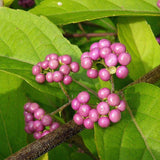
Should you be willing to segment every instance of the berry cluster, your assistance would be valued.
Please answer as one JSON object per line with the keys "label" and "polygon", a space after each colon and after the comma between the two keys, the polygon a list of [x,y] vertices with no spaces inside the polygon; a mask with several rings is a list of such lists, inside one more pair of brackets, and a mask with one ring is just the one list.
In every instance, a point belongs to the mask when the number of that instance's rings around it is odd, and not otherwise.
{"label": "berry cluster", "polygon": [[34,6],[35,5],[35,1],[33,0],[18,0],[18,4],[24,8],[30,8]]}
{"label": "berry cluster", "polygon": [[60,126],[58,122],[53,122],[53,121],[50,115],[46,115],[44,110],[36,103],[31,103],[29,102],[24,105],[25,127],[25,131],[29,134],[33,134],[33,135],[35,139],[39,139],[44,136],[55,130]]}
{"label": "berry cluster", "polygon": [[90,94],[89,96],[88,92],[82,91],[84,92],[80,92],[76,98],[72,100],[71,106],[73,110],[77,111],[75,115],[73,117],[74,122],[78,125],[82,125],[82,124],[88,129],[92,129],[94,126],[94,122],[98,122],[98,125],[103,128],[105,128],[109,126],[111,121],[112,122],[115,123],[120,121],[121,117],[121,112],[125,110],[126,106],[125,101],[121,100],[120,99],[118,95],[114,93],[111,93],[110,89],[106,88],[103,88],[98,91],[98,96],[101,100],[101,102],[96,106],[96,110],[94,107],[93,109],[86,103],[88,103],[90,99]]}
{"label": "berry cluster", "polygon": [[[129,72],[127,67],[126,66],[130,63],[131,59],[131,57],[129,53],[126,53],[126,48],[124,44],[120,43],[113,43],[112,45],[110,41],[106,39],[103,39],[98,42],[93,43],[90,47],[90,52],[84,52],[81,56],[81,66],[85,69],[87,69],[87,76],[90,78],[96,78],[99,76],[103,81],[107,81],[110,80],[111,74],[115,74],[116,72],[116,76],[121,79],[123,79],[127,77],[128,73]],[[100,63],[102,67],[98,68],[98,66]]]}
{"label": "berry cluster", "polygon": [[63,81],[64,84],[67,85],[71,83],[72,82],[72,78],[69,74],[71,73],[69,72],[78,72],[79,70],[79,64],[76,62],[72,62],[72,60],[71,56],[67,55],[58,56],[58,55],[54,53],[46,56],[44,61],[43,62],[39,62],[37,65],[33,66],[32,70],[32,74],[36,76],[35,78],[38,83],[42,83],[46,81],[45,80],[50,83],[55,82],[59,82]]}

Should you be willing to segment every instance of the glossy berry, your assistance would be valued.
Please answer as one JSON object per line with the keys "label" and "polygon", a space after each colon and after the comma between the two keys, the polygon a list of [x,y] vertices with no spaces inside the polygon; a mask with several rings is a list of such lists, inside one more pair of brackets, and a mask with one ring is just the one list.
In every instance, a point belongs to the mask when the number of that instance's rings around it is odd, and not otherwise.
{"label": "glossy berry", "polygon": [[157,3],[158,8],[160,8],[160,0],[158,0]]}
{"label": "glossy berry", "polygon": [[75,73],[79,71],[79,64],[76,62],[72,62],[70,65],[71,71]]}
{"label": "glossy berry", "polygon": [[119,106],[118,104],[117,109],[121,111],[121,112],[125,110],[126,109],[126,105],[125,101],[121,100]]}
{"label": "glossy berry", "polygon": [[99,52],[101,58],[105,58],[106,56],[107,55],[111,53],[111,49],[107,47],[103,47],[105,48],[101,48]]}
{"label": "glossy berry", "polygon": [[47,130],[44,130],[41,136],[41,137],[45,136],[51,132]]}
{"label": "glossy berry", "polygon": [[24,110],[28,112],[29,112],[29,106],[32,104],[29,102],[24,105]]}
{"label": "glossy berry", "polygon": [[116,55],[112,53],[109,53],[111,54],[106,55],[105,60],[105,64],[110,67],[111,66],[116,66],[118,62],[118,59]]}
{"label": "glossy berry", "polygon": [[39,62],[38,61],[37,66],[41,67],[42,63],[43,62]]}
{"label": "glossy berry", "polygon": [[98,93],[98,97],[103,100],[104,99],[106,99],[111,92],[110,89],[106,88],[103,88],[99,90]]}
{"label": "glossy berry", "polygon": [[25,122],[33,121],[34,118],[32,114],[30,113],[26,114],[25,115]]}
{"label": "glossy berry", "polygon": [[116,71],[116,76],[121,79],[122,79],[126,78],[129,72],[127,67],[125,66],[119,66]]}
{"label": "glossy berry", "polygon": [[53,69],[54,70],[58,68],[59,64],[58,60],[54,59],[52,60],[50,60],[48,65],[50,69]]}
{"label": "glossy berry", "polygon": [[63,79],[63,74],[59,71],[55,71],[53,74],[53,81],[58,82],[62,81]]}
{"label": "glossy berry", "polygon": [[36,66],[33,66],[32,70],[32,74],[35,75],[39,74],[41,71],[41,70],[40,66],[34,65]]}
{"label": "glossy berry", "polygon": [[51,132],[57,129],[58,127],[59,129],[59,125],[60,126],[58,122],[53,122],[50,126],[50,132]]}
{"label": "glossy berry", "polygon": [[76,98],[72,100],[71,105],[72,109],[74,110],[78,110],[79,109],[81,104],[80,103],[77,99],[78,98]]}
{"label": "glossy berry", "polygon": [[63,82],[65,85],[69,85],[72,81],[72,77],[68,75],[65,75],[63,81]]}
{"label": "glossy berry", "polygon": [[114,109],[110,111],[109,116],[110,121],[114,122],[112,123],[118,123],[116,122],[120,121],[121,117],[121,113],[118,109]]}
{"label": "glossy berry", "polygon": [[105,39],[101,39],[99,42],[99,48],[108,47],[110,47],[111,43],[109,40]]}
{"label": "glossy berry", "polygon": [[100,57],[99,49],[97,48],[92,49],[89,53],[89,55],[92,60],[98,60]]}
{"label": "glossy berry", "polygon": [[89,99],[90,101],[90,96],[88,92],[84,91],[83,91],[79,93],[77,97],[77,99],[81,104],[88,103]]}
{"label": "glossy berry", "polygon": [[59,71],[63,73],[64,75],[68,75],[70,72],[70,67],[67,65],[62,65],[59,69]]}
{"label": "glossy berry", "polygon": [[102,115],[105,115],[109,113],[110,108],[107,102],[100,102],[97,106],[97,112]]}
{"label": "glossy berry", "polygon": [[33,133],[29,130],[29,129],[27,124],[24,129],[26,133],[31,134]]}
{"label": "glossy berry", "polygon": [[85,122],[83,123],[85,128],[89,129],[93,129],[94,127],[94,122],[90,120],[92,119],[87,118],[83,121]]}
{"label": "glossy berry", "polygon": [[40,73],[41,74],[37,74],[35,78],[38,83],[44,83],[45,81],[45,75]]}
{"label": "glossy berry", "polygon": [[41,120],[42,124],[45,126],[50,126],[52,123],[52,118],[48,115],[44,115],[42,119]]}
{"label": "glossy berry", "polygon": [[91,108],[89,105],[85,104],[83,105],[81,105],[78,111],[78,112],[81,116],[86,117],[89,115],[89,110],[90,112]]}
{"label": "glossy berry", "polygon": [[28,110],[29,110],[30,113],[34,113],[39,107],[40,106],[36,103],[31,103]]}
{"label": "glossy berry", "polygon": [[80,114],[76,113],[73,117],[74,122],[78,125],[82,125],[84,120]]}
{"label": "glossy berry", "polygon": [[33,137],[36,139],[40,139],[42,137],[42,133],[40,132],[34,132]]}
{"label": "glossy berry", "polygon": [[45,111],[41,108],[37,109],[34,113],[34,116],[35,118],[40,120],[41,119],[42,119],[45,114]]}
{"label": "glossy berry", "polygon": [[54,53],[53,53],[49,55],[49,59],[52,60],[58,60],[58,55]]}
{"label": "glossy berry", "polygon": [[61,58],[61,62],[64,64],[68,64],[66,65],[71,64],[72,60],[71,56],[67,55],[63,55]]}
{"label": "glossy berry", "polygon": [[49,66],[49,61],[46,60],[41,63],[41,66],[43,69],[47,69]]}
{"label": "glossy berry", "polygon": [[36,132],[43,131],[44,127],[44,126],[40,120],[35,120],[34,123],[34,128]]}
{"label": "glossy berry", "polygon": [[90,69],[91,68],[93,63],[91,58],[89,57],[90,58],[85,57],[87,58],[83,58],[81,61],[81,66],[85,69]]}
{"label": "glossy berry", "polygon": [[111,46],[112,51],[116,54],[118,55],[125,52],[126,50],[126,48],[124,44],[120,43],[113,43]]}
{"label": "glossy berry", "polygon": [[96,109],[91,109],[89,112],[89,119],[94,122],[97,122],[99,118],[99,115]]}
{"label": "glossy berry", "polygon": [[99,44],[100,43],[97,42],[93,43],[90,47],[90,51],[96,48],[99,48]]}
{"label": "glossy berry", "polygon": [[107,81],[110,80],[110,75],[109,71],[104,68],[99,71],[99,76],[103,81]]}
{"label": "glossy berry", "polygon": [[118,95],[114,93],[112,93],[109,95],[108,96],[107,100],[109,105],[112,106],[118,106],[120,103],[120,99]]}
{"label": "glossy berry", "polygon": [[34,126],[34,121],[29,121],[28,124],[28,129],[33,133],[35,131]]}
{"label": "glossy berry", "polygon": [[105,128],[109,126],[110,125],[110,121],[108,117],[100,117],[98,121],[98,125],[103,128]]}
{"label": "glossy berry", "polygon": [[89,52],[84,52],[81,56],[81,61],[83,58],[87,58],[85,57],[89,58]]}
{"label": "glossy berry", "polygon": [[94,79],[98,77],[98,71],[96,69],[92,68],[90,69],[88,69],[87,72],[87,76],[90,78]]}
{"label": "glossy berry", "polygon": [[54,82],[53,81],[53,73],[52,72],[48,72],[46,75],[46,81],[50,83]]}
{"label": "glossy berry", "polygon": [[126,53],[121,53],[118,57],[118,61],[121,65],[125,65],[124,66],[129,64],[131,60],[131,58],[130,54]]}

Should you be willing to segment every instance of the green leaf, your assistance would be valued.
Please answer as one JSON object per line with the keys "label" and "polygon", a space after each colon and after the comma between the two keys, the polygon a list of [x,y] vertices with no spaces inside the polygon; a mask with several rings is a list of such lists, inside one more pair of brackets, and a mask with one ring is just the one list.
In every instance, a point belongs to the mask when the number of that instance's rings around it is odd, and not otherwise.
{"label": "green leaf", "polygon": [[126,111],[122,112],[122,118],[120,122],[116,124],[112,124],[111,126],[106,129],[102,129],[97,125],[95,125],[95,135],[96,143],[100,159],[103,160],[128,160],[128,158],[131,160],[160,160],[160,138],[159,134],[160,130],[160,109],[159,111],[160,105],[160,98],[159,100],[160,89],[153,85],[145,83],[141,83],[136,85],[129,87],[124,91],[126,101],[128,102],[128,106]]}
{"label": "green leaf", "polygon": [[49,160],[48,155],[48,153],[45,154],[40,157],[36,159],[38,160]]}
{"label": "green leaf", "polygon": [[128,65],[129,71],[129,75],[133,80],[137,79],[145,74],[160,64],[160,47],[156,40],[152,31],[150,27],[147,23],[143,18],[139,18],[133,17],[128,18],[124,17],[126,18],[119,18],[118,29],[118,34],[120,42],[121,42],[126,45],[127,51],[131,54],[132,58],[132,62]]}
{"label": "green leaf", "polygon": [[43,15],[47,17],[56,24],[65,24],[91,20],[106,17],[112,16],[127,15],[132,15],[137,16],[141,15],[160,16],[159,8],[157,6],[157,0],[151,0],[153,1],[147,0],[137,0],[131,1],[131,0],[126,2],[125,0],[100,0],[102,1],[96,0],[60,0],[62,1],[56,0],[45,0],[38,6],[29,11],[37,15]]}
{"label": "green leaf", "polygon": [[10,155],[17,151],[27,144],[26,141],[26,135],[24,129],[24,122],[23,107],[24,103],[25,105],[26,99],[23,88],[22,87],[22,80],[14,76],[5,73],[0,71],[0,85],[1,83],[0,92],[0,125],[0,142],[0,159],[4,159]]}

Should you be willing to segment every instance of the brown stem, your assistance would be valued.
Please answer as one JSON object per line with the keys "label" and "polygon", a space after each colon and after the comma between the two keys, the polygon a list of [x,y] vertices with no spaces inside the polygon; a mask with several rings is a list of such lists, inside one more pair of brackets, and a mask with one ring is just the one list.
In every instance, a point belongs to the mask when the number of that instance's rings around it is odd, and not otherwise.
{"label": "brown stem", "polygon": [[112,87],[111,88],[111,93],[114,93],[115,92],[114,81],[113,75],[111,75],[111,80],[110,78],[111,84]]}
{"label": "brown stem", "polygon": [[71,101],[71,99],[69,95],[63,86],[61,82],[59,82],[59,84],[64,94],[65,94],[69,101]]}
{"label": "brown stem", "polygon": [[[23,148],[6,159],[7,160],[26,160],[30,159],[31,160],[35,159],[43,154],[47,152],[61,143],[65,141],[75,135],[79,132],[85,128],[81,125],[81,126],[76,125],[72,120],[60,127],[54,131],[38,140],[37,140]],[[160,65],[154,69],[136,81],[130,84],[129,86],[135,84],[142,82],[152,83],[152,84],[159,80],[160,78]]]}
{"label": "brown stem", "polygon": [[[82,25],[80,24],[82,23],[78,23],[78,25],[83,34],[87,34],[86,33]],[[89,39],[90,38],[86,37],[87,41],[89,41]]]}

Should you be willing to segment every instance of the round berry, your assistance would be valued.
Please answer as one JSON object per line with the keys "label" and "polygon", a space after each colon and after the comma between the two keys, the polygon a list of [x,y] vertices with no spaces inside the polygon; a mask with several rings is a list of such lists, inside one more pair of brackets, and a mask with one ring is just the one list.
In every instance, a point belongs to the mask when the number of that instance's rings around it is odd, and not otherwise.
{"label": "round berry", "polygon": [[63,73],[64,75],[68,75],[70,72],[70,67],[67,65],[62,65],[59,69],[59,71]]}
{"label": "round berry", "polygon": [[99,42],[99,48],[108,47],[110,47],[111,43],[109,40],[105,39],[101,39]]}
{"label": "round berry", "polygon": [[34,126],[34,121],[29,121],[28,124],[28,129],[33,133],[35,131]]}
{"label": "round berry", "polygon": [[59,125],[60,126],[58,122],[53,122],[50,127],[50,132],[51,132],[57,129],[58,127],[59,129]]}
{"label": "round berry", "polygon": [[45,111],[41,108],[37,109],[34,113],[34,116],[35,118],[40,120],[41,119],[42,119],[45,114]]}
{"label": "round berry", "polygon": [[112,51],[116,54],[118,55],[125,52],[126,50],[126,48],[124,44],[120,43],[113,43],[111,46]]}
{"label": "round berry", "polygon": [[46,60],[42,62],[41,65],[42,69],[47,69],[49,65],[49,61]]}
{"label": "round berry", "polygon": [[72,60],[71,56],[67,55],[63,55],[61,58],[61,62],[64,64],[71,64]]}
{"label": "round berry", "polygon": [[103,88],[99,90],[98,93],[98,97],[103,100],[104,99],[106,99],[111,92],[110,89],[106,88]]}
{"label": "round berry", "polygon": [[110,111],[109,116],[110,121],[112,121],[114,123],[118,122],[119,120],[120,122],[121,117],[121,113],[118,109],[114,109]]}
{"label": "round berry", "polygon": [[53,81],[58,82],[62,81],[63,79],[63,74],[59,71],[55,71],[53,74]]}
{"label": "round berry", "polygon": [[118,57],[118,61],[121,65],[125,65],[124,66],[129,64],[131,60],[131,58],[130,54],[126,53],[121,53]]}
{"label": "round berry", "polygon": [[38,62],[37,65],[37,66],[41,67],[42,66],[42,62]]}
{"label": "round berry", "polygon": [[78,111],[78,112],[81,116],[86,117],[89,115],[89,110],[90,112],[91,108],[89,105],[85,104],[83,105],[81,105]]}
{"label": "round berry", "polygon": [[110,125],[110,121],[108,117],[100,117],[98,121],[98,125],[103,128],[105,128],[109,126]]}
{"label": "round berry", "polygon": [[110,67],[111,66],[116,66],[118,62],[118,59],[116,55],[112,53],[109,53],[111,54],[106,55],[105,60],[105,64]]}
{"label": "round berry", "polygon": [[88,69],[87,72],[87,76],[90,78],[94,79],[98,77],[98,71],[96,69],[90,68],[92,69]]}
{"label": "round berry", "polygon": [[29,102],[24,105],[24,110],[28,112],[29,112],[29,106],[32,104]]}
{"label": "round berry", "polygon": [[42,136],[41,137],[42,133],[40,132],[34,132],[33,137],[36,139],[40,139]]}
{"label": "round berry", "polygon": [[53,73],[52,72],[48,72],[46,75],[46,81],[50,83],[54,82],[53,81]]}
{"label": "round berry", "polygon": [[87,58],[83,58],[81,61],[81,66],[85,69],[90,69],[91,68],[93,63],[91,58],[89,57],[90,58],[85,57]]}
{"label": "round berry", "polygon": [[40,106],[36,103],[31,103],[28,110],[29,110],[30,113],[34,113],[39,107]]}
{"label": "round berry", "polygon": [[118,95],[114,93],[110,93],[112,94],[109,94],[107,100],[109,105],[112,106],[118,106],[120,103],[120,99]]}
{"label": "round berry", "polygon": [[158,0],[157,3],[158,8],[160,8],[160,0]]}
{"label": "round berry", "polygon": [[93,129],[94,127],[94,123],[91,119],[87,118],[83,121],[85,122],[83,123],[85,128],[89,129]]}
{"label": "round berry", "polygon": [[74,122],[78,125],[82,125],[84,120],[80,114],[76,113],[73,117]]}
{"label": "round berry", "polygon": [[94,122],[97,122],[99,118],[99,115],[96,109],[91,109],[89,112],[89,119]]}
{"label": "round berry", "polygon": [[107,102],[100,102],[97,106],[97,112],[102,115],[105,115],[109,113],[110,108]]}
{"label": "round berry", "polygon": [[69,85],[72,81],[72,77],[68,75],[65,75],[63,81],[63,82],[65,85]]}
{"label": "round berry", "polygon": [[79,93],[77,97],[77,99],[81,104],[88,103],[89,99],[90,101],[90,96],[88,92],[84,91],[83,91]]}
{"label": "round berry", "polygon": [[53,53],[49,55],[51,61],[52,60],[58,60],[58,55],[54,53]]}
{"label": "round berry", "polygon": [[125,101],[121,100],[119,106],[118,104],[117,109],[121,111],[121,112],[125,110],[126,109],[126,105]]}
{"label": "round berry", "polygon": [[25,111],[23,112],[24,116],[29,113],[27,112],[29,111]]}
{"label": "round berry", "polygon": [[121,79],[122,79],[126,78],[129,72],[127,67],[125,66],[119,66],[116,71],[116,76]]}
{"label": "round berry", "polygon": [[39,74],[41,71],[41,70],[40,66],[34,65],[36,66],[33,66],[32,70],[32,74],[35,75]]}
{"label": "round berry", "polygon": [[72,62],[70,65],[71,71],[75,73],[79,71],[79,64],[76,62]]}
{"label": "round berry", "polygon": [[81,56],[81,60],[84,58],[89,57],[89,52],[84,52]]}
{"label": "round berry", "polygon": [[76,98],[72,100],[71,105],[72,109],[74,110],[78,110],[79,109],[81,104],[80,103],[77,99],[78,98]]}
{"label": "round berry", "polygon": [[45,81],[45,75],[40,73],[41,74],[37,74],[35,78],[35,80],[39,83],[44,83]]}
{"label": "round berry", "polygon": [[41,135],[41,137],[42,137],[50,133],[50,131],[46,130],[45,129]]}
{"label": "round berry", "polygon": [[97,48],[93,48],[95,49],[92,49],[89,53],[90,58],[93,60],[98,60],[100,58],[99,49]]}
{"label": "round berry", "polygon": [[90,51],[96,48],[99,48],[99,44],[100,43],[97,42],[93,43],[90,47]]}
{"label": "round berry", "polygon": [[99,71],[99,76],[103,81],[107,81],[110,80],[110,75],[109,71],[104,68]]}
{"label": "round berry", "polygon": [[34,123],[34,128],[36,132],[43,131],[44,127],[41,121],[39,120],[35,120]]}
{"label": "round berry", "polygon": [[53,69],[54,70],[58,68],[59,64],[58,60],[54,59],[52,60],[50,60],[48,65],[50,69]]}
{"label": "round berry", "polygon": [[48,115],[44,115],[42,119],[41,120],[42,124],[45,126],[50,126],[52,123],[52,118]]}
{"label": "round berry", "polygon": [[46,61],[50,61],[50,54],[46,56],[45,59]]}
{"label": "round berry", "polygon": [[26,133],[31,134],[33,133],[29,130],[29,129],[27,124],[24,129]]}
{"label": "round berry", "polygon": [[101,58],[105,58],[106,56],[107,55],[111,53],[111,49],[107,47],[103,47],[105,48],[101,48],[99,52]]}
{"label": "round berry", "polygon": [[32,114],[30,113],[26,113],[25,116],[25,122],[33,121],[34,118]]}

